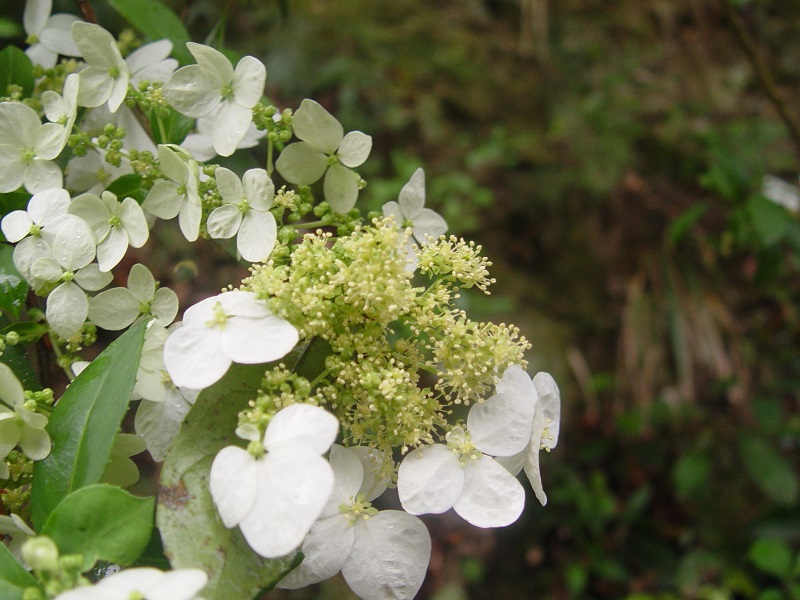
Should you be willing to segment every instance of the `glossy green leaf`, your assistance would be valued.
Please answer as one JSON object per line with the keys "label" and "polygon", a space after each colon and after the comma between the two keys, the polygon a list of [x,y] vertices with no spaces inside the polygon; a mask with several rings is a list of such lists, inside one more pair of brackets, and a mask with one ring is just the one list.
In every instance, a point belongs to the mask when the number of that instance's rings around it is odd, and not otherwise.
{"label": "glossy green leaf", "polygon": [[0,95],[7,95],[8,85],[16,85],[22,88],[24,97],[30,96],[34,85],[34,79],[32,71],[33,67],[32,63],[28,56],[20,49],[14,46],[8,46],[0,52]]}
{"label": "glossy green leaf", "polygon": [[751,478],[766,496],[778,504],[788,506],[792,505],[797,501],[800,488],[797,475],[791,466],[769,442],[759,437],[751,436],[743,438],[740,442],[740,452],[745,469]]}
{"label": "glossy green leaf", "polygon": [[140,205],[146,196],[146,191],[142,187],[142,176],[137,174],[131,173],[122,176],[114,180],[106,189],[116,195],[120,201],[128,197],[134,198]]}
{"label": "glossy green leaf", "polygon": [[0,543],[0,597],[4,600],[22,600],[25,588],[33,587],[41,590],[41,587],[37,581],[17,560],[14,556],[4,544]]}
{"label": "glossy green leaf", "polygon": [[158,0],[109,0],[109,4],[133,26],[151,40],[169,39],[173,44],[172,55],[185,65],[194,62],[185,45],[191,39],[184,25],[174,12]]}
{"label": "glossy green leaf", "polygon": [[183,115],[174,110],[170,109],[169,115],[159,121],[155,111],[151,111],[150,115],[151,128],[154,141],[158,144],[181,144],[193,128],[196,120]]}
{"label": "glossy green leaf", "polygon": [[58,546],[61,554],[82,554],[84,559],[83,570],[89,570],[98,559],[125,566],[132,564],[142,553],[150,540],[153,525],[155,497],[142,498],[134,496],[120,488],[105,484],[96,484],[79,489],[67,496],[52,512],[45,523],[42,533],[52,538]]}
{"label": "glossy green leaf", "polygon": [[112,446],[131,397],[142,349],[146,322],[142,321],[132,327],[100,354],[69,386],[57,404],[51,416],[47,429],[53,442],[53,450],[46,460],[35,462],[32,492],[32,518],[35,529],[40,532],[52,510],[71,492],[100,481],[108,463]]}
{"label": "glossy green leaf", "polygon": [[791,550],[787,544],[781,540],[769,539],[759,539],[749,549],[748,556],[753,563],[762,571],[776,576],[780,578],[786,578],[790,576],[792,569],[792,554]]}
{"label": "glossy green leaf", "polygon": [[238,528],[226,529],[217,513],[207,485],[210,469],[216,454],[225,446],[243,443],[233,434],[238,422],[238,414],[256,394],[265,370],[263,365],[234,365],[224,378],[201,393],[185,420],[163,465],[157,512],[157,524],[161,534],[166,554],[174,568],[196,567],[204,569],[209,575],[209,582],[202,595],[209,600],[244,599],[253,598],[261,590],[271,588],[292,566],[290,558],[268,560],[260,557],[251,550]]}
{"label": "glossy green leaf", "polygon": [[[20,345],[6,345],[0,358],[0,362],[4,363],[12,370],[26,390],[39,391],[42,387],[31,365],[28,355],[24,346]],[[4,333],[24,324],[15,324],[4,314],[0,313],[0,327]]]}
{"label": "glossy green leaf", "polygon": [[13,247],[4,244],[0,246],[0,309],[6,312],[16,319],[18,319],[25,307],[25,301],[28,293],[29,287],[25,280],[15,267],[13,261]]}

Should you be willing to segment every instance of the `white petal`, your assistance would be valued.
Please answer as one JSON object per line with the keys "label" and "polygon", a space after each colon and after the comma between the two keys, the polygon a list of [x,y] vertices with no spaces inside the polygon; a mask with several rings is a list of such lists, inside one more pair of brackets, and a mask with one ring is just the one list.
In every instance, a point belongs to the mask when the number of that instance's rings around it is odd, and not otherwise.
{"label": "white petal", "polygon": [[509,456],[501,456],[495,457],[495,461],[497,462],[513,475],[516,476],[523,468],[530,445],[528,445],[519,453]]}
{"label": "white petal", "polygon": [[495,395],[483,402],[474,404],[468,413],[467,426],[475,446],[484,453],[494,456],[510,456],[523,450],[531,439],[534,411],[534,405],[529,399],[517,394],[503,393]]}
{"label": "white petal", "polygon": [[202,72],[204,77],[209,79],[219,88],[233,82],[234,70],[229,60],[220,52],[213,48],[198,43],[188,42],[187,48],[196,60]]}
{"label": "white petal", "polygon": [[266,261],[274,248],[277,241],[277,226],[274,216],[269,212],[264,212],[252,209],[242,220],[237,239],[237,248],[242,257],[249,262]]}
{"label": "white petal", "polygon": [[[35,261],[31,266],[30,270],[33,277],[43,282],[58,282],[61,278],[64,272],[62,268],[49,256],[44,256]],[[29,238],[25,241],[36,239],[37,238]]]}
{"label": "white petal", "polygon": [[113,288],[97,295],[89,300],[88,318],[96,325],[104,329],[114,331],[126,328],[139,316],[139,309],[140,303],[127,288]]}
{"label": "white petal", "polygon": [[404,512],[391,510],[382,512],[364,521],[355,523],[355,538],[351,552],[342,570],[343,575],[350,588],[363,600],[413,600],[423,582],[431,555],[431,539],[426,527],[419,519]]}
{"label": "white petal", "polygon": [[415,515],[430,513],[437,514],[447,511],[455,504],[462,492],[464,484],[464,469],[460,466],[458,458],[447,446],[440,444],[416,448],[404,458],[399,468],[397,488],[402,506],[408,512]]}
{"label": "white petal", "polygon": [[364,472],[361,462],[356,454],[349,448],[345,448],[337,444],[333,444],[330,452],[329,461],[334,473],[334,488],[328,503],[322,513],[322,517],[326,517],[339,514],[339,506],[352,504],[362,485],[364,477]]}
{"label": "white petal", "polygon": [[85,61],[95,67],[100,66],[107,69],[122,59],[114,37],[106,30],[98,25],[79,21],[72,23],[72,31],[73,37]]}
{"label": "white petal", "polygon": [[258,299],[255,293],[237,290],[233,290],[221,294],[215,297],[216,301],[220,302],[224,310],[225,314],[253,318],[259,318],[273,316],[272,312],[269,310],[264,302]]}
{"label": "white petal", "polygon": [[423,168],[418,168],[401,190],[398,198],[400,206],[404,215],[409,219],[414,219],[424,206],[425,202],[425,176]]}
{"label": "white petal", "polygon": [[160,288],[155,292],[151,306],[151,312],[160,324],[165,327],[173,322],[177,314],[179,307],[179,303],[177,295],[174,291],[168,288]]}
{"label": "white petal", "polygon": [[533,403],[538,397],[538,393],[530,377],[520,365],[513,365],[508,367],[496,384],[496,391],[499,393],[514,393],[531,398]]}
{"label": "white petal", "polygon": [[215,151],[221,156],[230,156],[237,149],[238,145],[243,139],[252,121],[252,109],[243,107],[230,99],[222,102],[213,122],[212,137]]}
{"label": "white petal", "polygon": [[39,37],[42,44],[50,50],[56,53],[68,56],[77,57],[81,55],[80,51],[72,36],[71,29],[72,24],[79,19],[74,15],[63,13],[58,13],[49,18],[45,28],[41,33]]}
{"label": "white petal", "polygon": [[42,428],[23,427],[20,439],[18,443],[23,452],[32,460],[41,460],[45,458],[50,454],[51,448],[51,441],[47,432]]}
{"label": "white petal", "polygon": [[148,450],[155,461],[160,462],[164,460],[170,445],[178,433],[183,419],[191,407],[178,390],[171,390],[162,402],[142,400],[137,411],[134,423],[136,432],[144,438]]}
{"label": "white petal", "polygon": [[52,10],[52,0],[28,0],[23,14],[23,26],[26,33],[38,35],[43,30]]}
{"label": "white petal", "polygon": [[259,60],[251,56],[245,56],[238,63],[234,72],[232,84],[234,96],[236,103],[250,110],[260,100],[263,93],[266,80],[266,69],[263,63]]}
{"label": "white petal", "polygon": [[114,81],[110,78],[106,69],[102,69],[98,67],[88,67],[79,73],[80,81],[78,97],[78,105],[86,107],[97,107],[108,101],[114,87]]}
{"label": "white petal", "polygon": [[338,513],[328,518],[324,518],[315,522],[305,539],[301,548],[304,558],[300,565],[279,582],[277,587],[284,589],[296,589],[323,581],[333,576],[341,570],[351,551],[354,540],[354,528],[342,515]]}
{"label": "white petal", "polygon": [[525,457],[524,469],[535,495],[542,505],[545,506],[547,502],[547,496],[543,489],[539,464],[539,448],[531,444]]}
{"label": "white petal", "polygon": [[225,526],[230,528],[240,523],[255,507],[255,513],[268,507],[262,506],[254,507],[258,485],[258,480],[261,474],[255,458],[246,451],[237,447],[229,446],[222,449],[215,458],[212,465],[209,478],[209,485],[212,497]]}
{"label": "white petal", "polygon": [[542,439],[541,444],[548,448],[552,449],[556,447],[558,441],[560,425],[560,393],[557,384],[550,374],[543,372],[538,372],[533,379],[533,383],[539,395],[539,409],[542,410],[548,432],[548,435]]}
{"label": "white petal", "polygon": [[329,497],[333,486],[333,474],[329,464],[319,455],[295,447],[280,451],[270,451],[257,463],[259,467],[259,485],[256,502],[259,510],[254,510],[239,524],[243,534],[252,549],[261,556],[271,558],[285,555],[299,546],[315,521],[319,516]]}
{"label": "white petal", "polygon": [[189,600],[194,599],[196,594],[202,590],[207,583],[208,577],[205,572],[199,569],[179,569],[166,572],[161,580],[143,589],[146,600]]}
{"label": "white petal", "polygon": [[516,478],[489,456],[484,455],[479,459],[470,461],[465,469],[465,479],[462,495],[454,505],[455,512],[476,527],[505,527],[517,520],[524,507],[524,490]]}
{"label": "white petal", "polygon": [[192,198],[187,198],[182,202],[180,211],[178,215],[178,220],[180,229],[187,241],[192,242],[198,238],[202,215],[202,208],[200,202]]}
{"label": "white petal", "polygon": [[210,237],[214,239],[228,239],[236,235],[242,222],[242,214],[238,207],[232,204],[225,204],[214,209],[210,214],[207,220],[207,230]]}
{"label": "white petal", "polygon": [[33,221],[26,211],[18,210],[10,213],[5,216],[0,224],[3,234],[8,241],[14,243],[18,242],[29,234]]}
{"label": "white petal", "polygon": [[[62,125],[54,123],[44,123],[37,131],[34,140],[34,149],[38,159],[49,160],[55,159],[62,151],[66,142],[65,131]],[[51,186],[55,188],[61,186]]]}
{"label": "white petal", "polygon": [[271,452],[281,450],[289,452],[293,449],[302,450],[320,455],[328,451],[335,440],[339,430],[339,424],[337,418],[320,407],[306,404],[293,404],[279,411],[270,422],[265,433],[263,443],[265,448]]}
{"label": "white petal", "polygon": [[243,174],[242,183],[244,195],[247,199],[251,207],[260,210],[268,210],[272,206],[274,194],[274,184],[264,169],[250,169]]}
{"label": "white petal", "polygon": [[23,184],[26,170],[25,165],[18,147],[4,144],[0,144],[0,193],[13,192]]}
{"label": "white petal", "polygon": [[305,142],[299,142],[288,145],[281,153],[276,162],[276,168],[283,178],[289,182],[298,185],[309,185],[317,181],[323,174],[328,167],[327,157],[314,146]]}
{"label": "white petal", "polygon": [[156,283],[152,274],[148,268],[142,264],[136,263],[130,270],[127,282],[127,286],[130,292],[135,299],[140,302],[147,302],[151,301],[156,291]]}
{"label": "white petal", "polygon": [[15,146],[17,150],[31,145],[32,141],[41,125],[41,121],[35,111],[26,105],[18,102],[1,102],[0,107],[0,139],[2,143]]}
{"label": "white petal", "polygon": [[342,164],[350,168],[354,168],[359,166],[365,162],[368,157],[372,147],[372,137],[359,131],[353,131],[345,135],[338,149],[337,154]]}
{"label": "white petal", "polygon": [[324,183],[324,192],[325,198],[329,203],[334,211],[343,214],[349,212],[354,206],[358,196],[358,186],[355,174],[347,168],[340,165],[333,165],[328,170],[325,176]]}
{"label": "white petal", "polygon": [[294,113],[292,123],[294,133],[296,137],[315,146],[323,152],[330,155],[334,153],[339,146],[343,138],[343,129],[340,123],[324,108],[318,103],[309,99],[304,99],[299,109]]}
{"label": "white petal", "polygon": [[172,50],[172,42],[168,40],[164,39],[142,46],[131,53],[124,59],[131,73],[137,73],[143,69],[166,59]]}
{"label": "white petal", "polygon": [[221,87],[207,77],[198,65],[190,65],[178,69],[161,89],[168,103],[177,111],[190,117],[197,118],[206,116],[216,108],[221,99],[220,91]]}
{"label": "white petal", "polygon": [[356,455],[362,463],[363,473],[363,482],[359,491],[365,495],[365,499],[370,502],[379,497],[387,489],[387,483],[385,479],[377,481],[377,475],[380,470],[385,458],[381,451],[365,446],[354,446],[349,448],[350,452]]}
{"label": "white petal", "polygon": [[146,243],[149,237],[149,231],[143,211],[140,205],[133,198],[125,198],[122,202],[122,207],[120,217],[122,225],[129,240],[130,245],[135,248],[140,248]]}
{"label": "white petal", "polygon": [[405,222],[405,218],[398,203],[393,201],[390,201],[383,205],[382,210],[384,217],[388,217],[393,216],[395,224],[398,228],[402,228]]}
{"label": "white petal", "polygon": [[289,353],[296,344],[299,338],[298,332],[288,321],[276,316],[258,318],[240,317],[231,318],[227,321],[221,335],[221,347],[226,356],[233,361],[242,364],[254,364],[265,363],[277,360]]}
{"label": "white petal", "polygon": [[128,246],[128,236],[122,228],[118,227],[112,227],[106,239],[97,246],[97,257],[100,270],[104,272],[108,272],[120,262],[127,252]]}
{"label": "white petal", "polygon": [[413,234],[416,240],[422,244],[430,242],[430,238],[437,239],[447,231],[448,227],[446,221],[437,213],[431,209],[423,208],[413,220]]}
{"label": "white petal", "polygon": [[161,180],[156,182],[149,192],[143,204],[143,209],[162,219],[171,219],[178,215],[181,207],[181,197],[177,195],[177,191],[178,185],[170,181]]}
{"label": "white petal", "polygon": [[35,223],[46,227],[52,219],[66,213],[71,200],[69,194],[65,189],[59,188],[53,188],[35,194],[31,199],[28,205],[28,212]]}
{"label": "white petal", "polygon": [[219,167],[215,170],[215,175],[218,191],[224,202],[235,204],[240,203],[244,197],[244,192],[242,183],[238,176],[227,168]]}
{"label": "white petal", "polygon": [[98,291],[108,285],[113,279],[113,275],[109,272],[104,272],[100,270],[97,263],[91,263],[75,273],[74,281],[85,290],[90,291]]}
{"label": "white petal", "polygon": [[6,364],[0,362],[0,398],[10,406],[16,406],[20,405],[25,401],[24,394],[24,389],[14,373]]}
{"label": "white petal", "polygon": [[184,326],[172,333],[165,343],[164,354],[164,362],[170,376],[175,385],[197,389],[204,389],[219,380],[227,371],[232,361],[223,354],[220,348],[219,335],[218,331],[203,327],[192,327]]}
{"label": "white petal", "polygon": [[52,188],[58,188],[62,187],[63,181],[63,174],[59,166],[50,160],[44,160],[34,159],[26,168],[24,174],[24,185],[27,191],[33,194]]}
{"label": "white petal", "polygon": [[89,264],[95,258],[95,240],[94,235],[88,225],[81,219],[77,217],[71,217],[61,226],[53,241],[53,254],[55,259],[63,268],[73,271]]}
{"label": "white petal", "polygon": [[84,323],[88,314],[88,301],[84,292],[74,283],[68,282],[60,285],[51,292],[47,299],[46,317],[49,325],[58,335],[65,339],[69,338],[80,330]]}
{"label": "white petal", "polygon": [[57,61],[58,55],[54,52],[50,50],[40,43],[35,44],[30,46],[24,51],[34,65],[40,65],[46,69],[50,69],[54,67]]}

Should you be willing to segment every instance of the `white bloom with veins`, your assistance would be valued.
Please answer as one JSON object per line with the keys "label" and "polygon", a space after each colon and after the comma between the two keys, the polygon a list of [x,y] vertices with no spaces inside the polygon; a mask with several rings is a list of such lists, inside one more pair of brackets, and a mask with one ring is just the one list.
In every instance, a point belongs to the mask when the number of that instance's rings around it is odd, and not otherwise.
{"label": "white bloom with veins", "polygon": [[74,199],[68,208],[68,212],[81,218],[92,227],[97,243],[97,259],[101,271],[109,271],[119,263],[125,255],[129,245],[135,248],[141,248],[149,239],[149,231],[142,207],[132,198],[125,198],[122,202],[118,202],[116,195],[105,190],[101,195],[85,194]]}
{"label": "white bloom with veins", "polygon": [[165,572],[149,567],[140,567],[123,570],[109,576],[90,586],[78,587],[58,595],[54,600],[130,600],[134,599],[147,600],[193,600],[206,584],[208,579],[205,572],[199,569],[178,569]]}
{"label": "white bloom with veins", "polygon": [[76,16],[64,13],[51,15],[52,7],[52,0],[27,0],[23,17],[23,25],[29,46],[25,52],[34,64],[49,69],[55,66],[58,55],[76,57],[80,56],[80,52],[71,35],[71,24],[80,19]]}
{"label": "white bloom with veins", "polygon": [[273,558],[286,555],[298,547],[327,504],[334,485],[334,476],[330,465],[321,455],[326,453],[337,436],[339,425],[335,417],[321,408],[304,404],[293,404],[279,411],[271,420],[260,443],[251,444],[254,453],[232,446],[224,447],[215,458],[211,468],[209,483],[212,498],[226,527],[231,528],[238,525],[251,548],[262,557]]}
{"label": "white bloom with veins", "polygon": [[335,212],[346,213],[352,209],[358,197],[358,177],[352,170],[365,162],[371,150],[373,138],[359,131],[349,132],[346,136],[341,125],[325,108],[313,100],[305,99],[292,118],[293,133],[302,141],[286,146],[276,162],[276,168],[288,182],[299,185],[310,185],[325,175],[323,186],[325,198]]}
{"label": "white bloom with veins", "polygon": [[[207,116],[197,119],[195,127],[197,132],[188,134],[180,146],[189,152],[196,160],[206,162],[218,155],[214,149],[213,132],[214,123],[217,109]],[[237,145],[236,149],[245,149],[257,146],[262,139],[266,136],[266,131],[260,131],[251,123],[244,137]]]}
{"label": "white bloom with veins", "polygon": [[246,172],[241,180],[232,171],[220,166],[215,172],[218,191],[224,203],[212,211],[208,217],[207,226],[210,237],[225,239],[237,236],[237,250],[244,259],[250,262],[264,261],[269,257],[277,240],[277,227],[275,218],[269,211],[272,205],[274,196],[274,185],[264,169],[251,169]]}
{"label": "white bloom with veins", "polygon": [[26,105],[18,102],[2,102],[0,106],[0,193],[12,192],[24,184],[25,189],[32,194],[51,188],[61,188],[63,179],[61,169],[52,161],[59,156],[66,142],[62,126],[56,123],[42,123],[35,111]]}
{"label": "white bloom with veins", "polygon": [[411,514],[441,513],[453,508],[462,518],[479,527],[501,527],[513,523],[520,515],[524,506],[524,490],[515,477],[492,457],[512,456],[520,452],[529,444],[535,407],[527,397],[511,393],[499,393],[484,402],[473,405],[468,414],[466,428],[454,427],[446,436],[447,445],[437,444],[418,448],[408,454],[401,463],[398,474],[398,491],[403,508]]}
{"label": "white bloom with veins", "polygon": [[89,66],[79,72],[80,84],[78,96],[79,105],[86,107],[97,107],[107,102],[112,113],[118,109],[127,95],[130,73],[127,65],[120,52],[115,39],[110,33],[99,25],[77,21],[72,26],[72,34],[84,60]]}
{"label": "white bloom with veins", "polygon": [[530,425],[530,437],[525,449],[514,455],[497,459],[500,463],[515,475],[524,468],[525,472],[537,498],[543,506],[547,503],[547,498],[542,485],[539,464],[539,453],[541,449],[549,451],[556,447],[558,441],[560,425],[560,395],[556,382],[548,373],[538,372],[533,379],[517,364],[508,368],[496,385],[497,394],[513,394],[527,399],[528,403],[534,406],[534,415]]}
{"label": "white bloom with veins", "polygon": [[89,319],[101,328],[109,330],[120,330],[126,328],[141,316],[154,316],[157,324],[166,327],[175,319],[179,306],[177,295],[170,288],[157,288],[157,284],[153,276],[146,266],[137,263],[130,270],[126,288],[114,288],[100,293],[89,300]]}
{"label": "white bloom with veins", "polygon": [[161,171],[167,179],[157,181],[148,194],[142,206],[144,210],[162,219],[171,219],[178,215],[179,226],[186,240],[192,242],[198,238],[202,214],[201,200],[198,191],[198,179],[195,173],[197,166],[193,160],[184,161],[177,152],[167,145],[159,145],[158,154]]}
{"label": "white bloom with veins", "polygon": [[[426,244],[430,242],[430,238],[437,239],[446,232],[448,227],[446,222],[439,214],[432,210],[424,207],[425,203],[425,175],[423,169],[418,168],[399,193],[398,202],[391,201],[385,204],[382,209],[384,216],[393,216],[397,227],[402,229],[411,228],[413,237],[419,244]],[[406,270],[414,271],[418,263],[416,253],[413,248],[413,239],[408,239],[406,246],[407,254],[410,261]]]}
{"label": "white bloom with veins", "polygon": [[195,118],[200,118],[214,113],[212,132],[214,150],[221,156],[230,156],[246,135],[252,121],[252,109],[261,98],[266,80],[266,69],[261,61],[251,56],[246,56],[238,62],[235,69],[227,58],[220,52],[210,47],[190,42],[185,45],[198,63],[180,68],[162,88],[164,96],[172,107],[180,113]]}
{"label": "white bloom with veins", "polygon": [[230,291],[204,300],[186,310],[181,327],[171,333],[165,345],[164,360],[167,370],[175,385],[196,389],[203,389],[218,381],[227,371],[232,363],[253,364],[267,363],[282,358],[295,346],[299,338],[298,330],[287,321],[274,315],[252,292]]}
{"label": "white bloom with veins", "polygon": [[334,445],[331,450],[330,461],[335,477],[333,493],[319,519],[312,527],[301,548],[304,558],[300,565],[279,582],[278,587],[295,589],[325,580],[341,571],[350,588],[363,600],[411,600],[420,588],[426,573],[431,551],[431,540],[425,525],[417,518],[403,511],[391,510],[379,512],[369,504],[385,490],[385,485],[375,485],[375,477],[366,477],[360,450]]}

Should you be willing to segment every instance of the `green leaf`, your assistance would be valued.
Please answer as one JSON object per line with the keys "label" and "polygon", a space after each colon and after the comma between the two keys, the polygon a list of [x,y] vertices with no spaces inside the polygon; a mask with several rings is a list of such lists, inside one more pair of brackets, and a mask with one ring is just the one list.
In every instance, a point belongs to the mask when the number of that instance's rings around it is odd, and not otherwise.
{"label": "green leaf", "polygon": [[35,462],[31,495],[32,519],[35,529],[40,532],[52,510],[71,492],[100,481],[108,463],[112,446],[131,397],[142,349],[146,322],[142,321],[132,327],[100,354],[69,386],[55,407],[47,428],[54,445],[53,450],[45,460]]}
{"label": "green leaf", "polygon": [[123,200],[128,197],[134,198],[140,205],[145,199],[147,192],[142,187],[142,176],[137,174],[131,173],[122,176],[114,180],[106,189],[110,192],[116,195],[119,200]]}
{"label": "green leaf", "polygon": [[38,582],[18,561],[10,551],[4,544],[0,543],[0,597],[4,600],[22,600],[25,588],[33,587],[42,590]]}
{"label": "green leaf", "polygon": [[151,40],[170,39],[173,44],[172,54],[183,66],[194,62],[193,58],[186,48],[186,42],[191,41],[189,34],[181,21],[175,13],[166,6],[157,0],[109,0],[109,4],[133,26]]}
{"label": "green leaf", "polygon": [[181,144],[193,128],[196,120],[185,116],[170,108],[169,116],[161,121],[159,126],[158,116],[155,111],[151,111],[149,116],[153,138],[157,144]]}
{"label": "green leaf", "polygon": [[291,557],[272,560],[261,558],[249,548],[238,527],[227,530],[219,517],[209,491],[208,480],[211,465],[216,455],[223,447],[242,442],[234,436],[239,412],[247,407],[247,402],[255,397],[265,371],[265,365],[234,365],[222,380],[202,392],[187,416],[163,465],[156,518],[167,556],[174,568],[197,567],[209,573],[209,582],[202,595],[209,600],[223,600],[233,598],[253,598],[259,591],[272,586],[292,567]]}
{"label": "green leaf", "polygon": [[758,539],[750,548],[748,554],[751,561],[762,571],[776,576],[779,578],[788,578],[792,570],[792,552],[788,545],[783,541],[772,539]]}
{"label": "green leaf", "polygon": [[13,261],[13,247],[3,244],[0,247],[0,309],[4,310],[17,320],[25,307],[25,302],[29,288],[28,284],[15,267]]}
{"label": "green leaf", "polygon": [[120,488],[105,484],[96,484],[79,489],[67,496],[52,512],[44,525],[42,533],[52,538],[58,546],[61,554],[82,554],[84,560],[82,571],[89,570],[98,559],[126,566],[132,564],[144,551],[151,537],[155,504],[155,497],[143,498],[137,497]]}
{"label": "green leaf", "polygon": [[787,231],[791,222],[791,217],[787,210],[762,196],[755,196],[748,201],[746,208],[756,234],[764,246],[770,246],[781,240]]}
{"label": "green leaf", "polygon": [[674,245],[683,239],[694,224],[704,216],[708,209],[708,203],[702,202],[691,207],[676,217],[670,225],[667,233],[669,241]]}
{"label": "green leaf", "polygon": [[17,85],[22,88],[24,97],[30,96],[34,85],[34,79],[32,71],[33,67],[32,63],[28,56],[20,49],[14,46],[8,46],[0,52],[0,96],[7,95],[8,85]]}
{"label": "green leaf", "polygon": [[769,498],[778,504],[788,506],[794,504],[798,498],[799,487],[797,475],[787,461],[764,439],[753,436],[743,438],[740,442],[740,452],[745,469],[756,484]]}

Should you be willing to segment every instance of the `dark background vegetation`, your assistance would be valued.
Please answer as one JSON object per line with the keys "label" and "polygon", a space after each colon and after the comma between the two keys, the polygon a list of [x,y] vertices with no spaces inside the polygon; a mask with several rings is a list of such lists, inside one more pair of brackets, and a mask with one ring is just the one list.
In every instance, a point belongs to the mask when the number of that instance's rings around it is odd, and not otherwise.
{"label": "dark background vegetation", "polygon": [[[800,3],[794,0],[427,0],[170,1],[199,41],[216,42],[263,59],[268,69],[267,94],[279,107],[297,107],[302,97],[316,98],[350,129],[371,133],[376,146],[362,173],[371,184],[362,194],[362,209],[375,209],[395,196],[416,166],[427,169],[429,205],[443,212],[454,233],[482,242],[498,281],[490,298],[468,295],[464,304],[482,318],[515,322],[532,342],[531,371],[549,370],[560,384],[563,402],[562,436],[557,450],[541,459],[548,506],[541,508],[531,494],[521,521],[503,531],[476,530],[450,515],[426,520],[435,539],[431,568],[420,597],[438,600],[553,598],[703,599],[800,598],[800,512],[797,469],[800,459],[799,227],[797,217],[760,195],[764,173],[797,182],[800,149],[791,126],[800,113]],[[336,580],[311,591],[276,594],[281,598],[346,598],[346,585]],[[94,2],[100,22],[112,29],[115,17],[100,1]]]}

